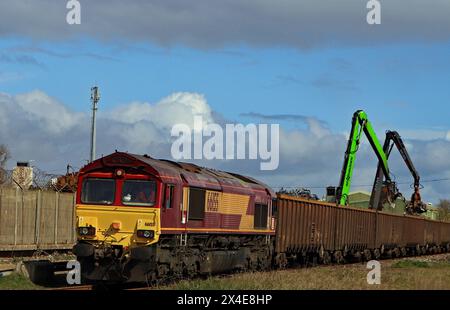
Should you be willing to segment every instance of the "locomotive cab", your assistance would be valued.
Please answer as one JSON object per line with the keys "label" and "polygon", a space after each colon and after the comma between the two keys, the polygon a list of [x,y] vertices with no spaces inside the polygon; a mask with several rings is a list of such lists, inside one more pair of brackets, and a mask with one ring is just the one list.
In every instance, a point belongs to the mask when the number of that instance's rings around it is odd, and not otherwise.
{"label": "locomotive cab", "polygon": [[117,281],[117,282],[143,280],[147,279],[136,279],[135,274],[141,277],[152,271],[154,265],[155,249],[154,245],[159,241],[160,231],[161,182],[152,172],[137,168],[133,162],[127,162],[125,156],[121,163],[113,162],[109,163],[107,158],[101,159],[90,164],[81,171],[78,181],[80,185],[77,195],[77,203],[76,207],[77,219],[76,228],[78,241],[74,248],[74,252],[81,264],[82,277],[86,281],[92,280]]}

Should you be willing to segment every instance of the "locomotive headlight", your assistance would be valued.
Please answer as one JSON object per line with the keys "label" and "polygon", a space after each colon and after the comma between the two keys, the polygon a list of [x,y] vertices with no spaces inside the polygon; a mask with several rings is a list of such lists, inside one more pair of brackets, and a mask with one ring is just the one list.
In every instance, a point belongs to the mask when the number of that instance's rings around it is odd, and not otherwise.
{"label": "locomotive headlight", "polygon": [[91,227],[80,227],[78,228],[78,232],[80,236],[91,236],[95,235],[96,231],[95,227],[89,226]]}
{"label": "locomotive headlight", "polygon": [[115,171],[115,175],[120,178],[123,177],[124,177],[125,173],[126,172],[122,169],[116,169]]}
{"label": "locomotive headlight", "polygon": [[137,236],[141,238],[152,239],[154,238],[154,231],[152,230],[138,230],[137,232]]}

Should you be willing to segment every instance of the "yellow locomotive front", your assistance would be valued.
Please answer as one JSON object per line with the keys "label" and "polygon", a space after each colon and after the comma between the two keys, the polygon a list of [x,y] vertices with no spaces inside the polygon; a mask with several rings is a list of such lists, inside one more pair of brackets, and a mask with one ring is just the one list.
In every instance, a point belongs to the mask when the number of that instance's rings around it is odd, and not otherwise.
{"label": "yellow locomotive front", "polygon": [[74,246],[74,253],[81,264],[81,270],[83,281],[106,281],[111,282],[146,281],[152,274],[155,268],[156,246],[161,232],[160,213],[161,181],[149,171],[137,168],[135,164],[126,157],[118,161],[116,156],[112,162],[108,162],[108,158],[97,160],[80,170],[76,206],[78,243]]}

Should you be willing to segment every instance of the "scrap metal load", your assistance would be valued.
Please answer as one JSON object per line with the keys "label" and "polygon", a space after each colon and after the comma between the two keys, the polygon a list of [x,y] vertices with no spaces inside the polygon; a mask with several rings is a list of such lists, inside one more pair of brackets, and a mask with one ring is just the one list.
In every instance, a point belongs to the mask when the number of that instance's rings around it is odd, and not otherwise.
{"label": "scrap metal load", "polygon": [[[67,166],[67,170],[66,174],[58,177],[54,180],[52,180],[52,183],[53,187],[56,191],[65,192],[71,192],[73,193],[77,191],[78,181],[78,172],[73,171],[73,170],[72,166],[68,165]],[[72,172],[69,171],[72,170]]]}
{"label": "scrap metal load", "polygon": [[68,174],[61,176],[58,177],[55,182],[54,187],[57,191],[66,192],[76,192],[77,188],[78,178],[78,173],[68,173]]}

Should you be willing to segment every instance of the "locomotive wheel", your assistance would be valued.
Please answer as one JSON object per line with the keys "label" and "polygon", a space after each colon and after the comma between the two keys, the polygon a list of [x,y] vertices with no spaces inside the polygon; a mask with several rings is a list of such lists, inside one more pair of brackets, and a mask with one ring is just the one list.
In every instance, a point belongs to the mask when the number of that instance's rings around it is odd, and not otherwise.
{"label": "locomotive wheel", "polygon": [[165,264],[158,264],[157,269],[157,274],[158,278],[164,278],[167,274],[168,276],[169,270],[169,266]]}
{"label": "locomotive wheel", "polygon": [[249,258],[248,259],[248,270],[252,271],[256,271],[257,269],[257,261],[251,257]]}
{"label": "locomotive wheel", "polygon": [[269,270],[270,266],[270,262],[268,258],[268,257],[263,256],[258,259],[258,269],[264,271]]}
{"label": "locomotive wheel", "polygon": [[185,266],[184,273],[187,277],[192,278],[197,274],[197,264],[195,263],[191,264],[189,264]]}

